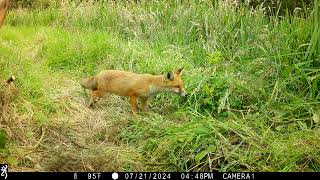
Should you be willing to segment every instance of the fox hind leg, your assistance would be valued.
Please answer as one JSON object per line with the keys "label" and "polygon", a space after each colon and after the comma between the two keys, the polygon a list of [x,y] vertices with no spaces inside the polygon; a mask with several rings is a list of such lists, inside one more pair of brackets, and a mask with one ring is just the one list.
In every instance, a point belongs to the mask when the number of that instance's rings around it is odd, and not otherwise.
{"label": "fox hind leg", "polygon": [[143,112],[147,111],[148,108],[147,103],[148,97],[140,97],[141,104],[142,110]]}

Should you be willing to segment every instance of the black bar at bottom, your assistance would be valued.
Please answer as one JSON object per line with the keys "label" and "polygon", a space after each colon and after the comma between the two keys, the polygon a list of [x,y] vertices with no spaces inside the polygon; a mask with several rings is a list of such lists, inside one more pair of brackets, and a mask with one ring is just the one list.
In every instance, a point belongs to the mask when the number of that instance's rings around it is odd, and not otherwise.
{"label": "black bar at bottom", "polygon": [[[282,172],[270,172],[272,173],[264,172],[229,172],[225,173],[221,172],[160,172],[7,172],[7,180],[18,179],[36,180],[37,179],[46,180],[53,179],[58,180],[62,179],[75,180],[133,180],[185,180],[246,180],[250,179],[251,180],[255,179],[258,180],[267,179],[269,180],[275,178],[293,179],[297,178],[302,179],[320,179],[320,172],[290,172],[286,173]],[[5,178],[4,176],[0,176],[0,180]]]}

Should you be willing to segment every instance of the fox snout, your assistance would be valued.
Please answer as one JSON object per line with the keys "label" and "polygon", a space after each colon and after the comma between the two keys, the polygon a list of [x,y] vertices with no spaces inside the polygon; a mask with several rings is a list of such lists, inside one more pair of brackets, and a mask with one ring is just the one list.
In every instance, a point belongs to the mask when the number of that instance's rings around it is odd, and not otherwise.
{"label": "fox snout", "polygon": [[179,95],[182,97],[186,97],[187,95],[187,93],[185,92],[181,92]]}
{"label": "fox snout", "polygon": [[187,95],[187,94],[185,90],[183,89],[178,88],[173,90],[175,91],[174,92],[182,97],[188,96]]}
{"label": "fox snout", "polygon": [[180,89],[179,90],[179,95],[182,97],[186,97],[187,95],[186,90],[185,92],[184,88]]}

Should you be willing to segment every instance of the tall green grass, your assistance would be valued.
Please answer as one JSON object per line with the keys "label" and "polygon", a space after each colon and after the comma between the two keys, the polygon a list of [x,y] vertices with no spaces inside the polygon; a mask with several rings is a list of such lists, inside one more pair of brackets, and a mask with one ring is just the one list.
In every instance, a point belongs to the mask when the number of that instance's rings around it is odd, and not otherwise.
{"label": "tall green grass", "polygon": [[[319,4],[316,0],[313,10],[306,10],[310,15],[302,18],[297,14],[282,16],[266,16],[262,5],[252,9],[243,4],[236,6],[226,2],[220,2],[189,0],[191,1],[144,1],[134,2],[85,1],[79,4],[72,1],[64,1],[60,7],[49,7],[45,9],[18,9],[10,12],[6,25],[0,35],[1,41],[14,43],[17,48],[0,48],[4,55],[26,46],[23,39],[18,37],[20,31],[28,35],[27,42],[40,43],[37,57],[41,65],[30,64],[20,68],[27,72],[19,83],[27,100],[41,110],[46,109],[40,118],[48,119],[52,116],[61,114],[62,108],[51,101],[46,106],[45,101],[50,98],[50,92],[42,94],[40,89],[45,90],[43,84],[50,76],[76,80],[86,76],[93,75],[103,69],[123,69],[143,73],[163,73],[174,68],[185,66],[183,78],[189,95],[186,100],[166,93],[153,98],[150,103],[151,113],[129,117],[114,139],[120,144],[128,144],[139,151],[146,170],[209,171],[320,171],[319,138],[320,95],[319,90],[320,71],[319,38]],[[9,62],[6,58],[18,59],[20,57],[1,55],[0,64],[18,71],[13,62]],[[32,75],[32,68],[37,66],[40,70]],[[4,68],[0,75],[8,75],[9,71]],[[53,85],[60,82],[56,80],[49,84]],[[42,33],[44,38],[37,42]],[[20,52],[22,57],[26,52]],[[21,61],[18,65],[26,63]]]}

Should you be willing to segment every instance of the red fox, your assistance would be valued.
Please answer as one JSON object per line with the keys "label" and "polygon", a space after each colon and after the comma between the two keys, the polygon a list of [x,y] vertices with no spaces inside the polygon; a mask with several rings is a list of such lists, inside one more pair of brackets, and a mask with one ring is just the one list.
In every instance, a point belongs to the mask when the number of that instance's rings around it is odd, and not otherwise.
{"label": "red fox", "polygon": [[128,96],[130,99],[131,109],[133,113],[137,113],[137,97],[141,100],[142,111],[145,111],[147,107],[147,102],[148,98],[162,92],[172,92],[180,95],[181,96],[186,96],[186,92],[184,88],[183,82],[181,78],[183,67],[174,71],[170,71],[164,75],[138,74],[131,72],[122,71],[116,70],[107,70],[103,71],[92,77],[87,78],[83,79],[80,83],[83,88],[91,90],[91,95],[90,99],[89,106],[92,106],[97,100],[97,98],[102,98],[107,92],[116,94],[122,96]]}

